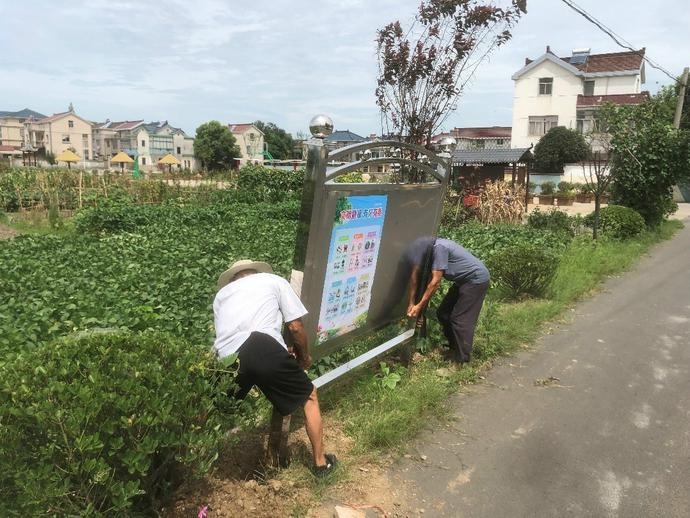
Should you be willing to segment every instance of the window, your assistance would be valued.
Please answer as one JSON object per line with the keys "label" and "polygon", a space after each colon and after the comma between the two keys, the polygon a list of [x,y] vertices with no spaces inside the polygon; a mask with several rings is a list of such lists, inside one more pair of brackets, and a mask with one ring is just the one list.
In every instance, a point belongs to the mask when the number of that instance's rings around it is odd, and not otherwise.
{"label": "window", "polygon": [[477,149],[484,149],[485,147],[485,141],[483,140],[476,140],[474,143],[474,147]]}
{"label": "window", "polygon": [[88,150],[84,150],[84,156],[85,160],[89,160],[89,152]]}
{"label": "window", "polygon": [[178,146],[177,149],[177,153],[178,155],[181,154],[181,147]]}
{"label": "window", "polygon": [[558,122],[558,116],[529,116],[529,136],[542,136],[548,132],[552,128],[557,126]]}
{"label": "window", "polygon": [[63,134],[62,137],[62,143],[70,143],[70,135],[68,134]]}
{"label": "window", "polygon": [[496,145],[498,146],[502,146],[504,143],[504,139],[497,139],[496,141]]}
{"label": "window", "polygon": [[146,165],[146,159],[145,157],[141,157],[142,163],[142,165]]}
{"label": "window", "polygon": [[73,128],[74,126],[74,121],[72,120],[68,120],[68,126],[69,128]]}
{"label": "window", "polygon": [[539,78],[539,95],[551,95],[552,93],[553,82],[553,78]]}
{"label": "window", "polygon": [[594,91],[595,81],[593,80],[588,80],[584,81],[584,87],[583,92],[585,96],[590,96],[594,95]]}
{"label": "window", "polygon": [[143,140],[141,142],[141,147],[146,147],[146,142],[147,141]]}

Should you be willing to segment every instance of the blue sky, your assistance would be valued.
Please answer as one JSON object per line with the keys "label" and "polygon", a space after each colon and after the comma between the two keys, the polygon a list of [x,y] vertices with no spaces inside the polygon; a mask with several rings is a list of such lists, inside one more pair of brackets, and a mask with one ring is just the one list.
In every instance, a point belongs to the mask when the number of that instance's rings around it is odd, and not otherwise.
{"label": "blue sky", "polygon": [[[376,75],[375,30],[393,20],[409,21],[420,0],[254,0],[250,2],[237,0],[71,0],[0,0],[0,110],[17,110],[26,107],[47,114],[66,110],[71,101],[80,115],[94,121],[131,119],[168,120],[193,135],[198,125],[212,118],[227,123],[271,121],[293,133],[306,132],[311,115],[323,112],[333,117],[337,129],[349,129],[364,136],[381,129],[374,93]],[[528,13],[515,29],[513,39],[482,65],[445,126],[511,125],[512,87],[511,75],[523,65],[525,57],[539,57],[548,43],[560,56],[568,55],[573,48],[591,47],[593,53],[623,50],[601,32],[558,0],[528,0]],[[646,46],[649,57],[677,75],[690,63],[690,42],[687,37],[690,15],[686,0],[671,0],[639,3],[622,0],[581,0],[576,2],[637,47]],[[653,92],[670,79],[647,65],[647,88]]]}

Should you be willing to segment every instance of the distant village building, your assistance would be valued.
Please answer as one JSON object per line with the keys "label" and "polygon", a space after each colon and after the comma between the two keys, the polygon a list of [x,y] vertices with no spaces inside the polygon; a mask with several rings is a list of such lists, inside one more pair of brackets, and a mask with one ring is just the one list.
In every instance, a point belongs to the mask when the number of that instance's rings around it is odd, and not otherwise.
{"label": "distant village building", "polygon": [[69,110],[49,116],[44,115],[27,108],[16,112],[0,111],[0,140],[2,147],[10,152],[10,148],[15,152],[23,148],[35,150],[38,154],[43,155],[47,152],[57,155],[68,149],[73,150],[81,159],[88,160],[92,159],[92,123],[76,114],[71,104]]}
{"label": "distant village building", "polygon": [[456,149],[463,150],[488,149],[509,149],[511,146],[511,127],[494,126],[490,127],[475,127],[455,128],[447,132],[441,133],[432,137],[432,143],[436,143],[445,137],[450,136],[456,139],[457,144]]}
{"label": "distant village building", "polygon": [[553,127],[560,126],[586,133],[594,129],[596,111],[605,101],[617,104],[639,104],[649,97],[648,92],[641,92],[641,86],[645,81],[644,48],[638,51],[597,54],[591,54],[589,49],[575,49],[569,57],[559,57],[547,46],[544,54],[535,60],[526,59],[523,67],[513,75],[514,89],[513,120],[511,138],[511,145],[518,148],[531,147]]}
{"label": "distant village building", "polygon": [[236,143],[240,150],[241,155],[237,161],[239,168],[249,164],[256,164],[263,165],[264,161],[264,133],[252,123],[244,123],[242,124],[229,124],[228,126],[236,140]]}
{"label": "distant village building", "polygon": [[36,135],[31,132],[30,125],[32,121],[46,118],[46,116],[35,111],[26,108],[18,111],[0,111],[0,158],[5,158],[11,161],[16,158],[18,159],[22,157],[22,149],[26,143],[30,142],[32,147],[37,150],[41,147],[42,143],[36,142]]}
{"label": "distant village building", "polygon": [[[338,149],[366,141],[367,139],[349,130],[335,130],[324,139],[329,152]],[[352,153],[346,157],[342,157],[339,161],[346,162],[354,161],[359,159],[361,155],[361,151],[360,153]]]}
{"label": "distant village building", "polygon": [[94,130],[94,145],[98,158],[102,160],[107,160],[119,152],[123,151],[139,161],[139,166],[145,170],[158,170],[158,161],[167,154],[173,154],[180,162],[179,169],[197,170],[193,146],[194,138],[187,136],[182,129],[172,126],[167,121],[146,123],[142,120],[113,122],[108,120],[103,123],[96,124]]}

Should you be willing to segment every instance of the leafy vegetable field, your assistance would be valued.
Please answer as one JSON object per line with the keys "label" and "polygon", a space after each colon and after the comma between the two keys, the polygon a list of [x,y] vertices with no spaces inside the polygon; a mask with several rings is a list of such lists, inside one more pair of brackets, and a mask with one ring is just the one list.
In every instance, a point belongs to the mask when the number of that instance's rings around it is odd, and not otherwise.
{"label": "leafy vegetable field", "polygon": [[[15,350],[35,345],[74,331],[97,327],[122,327],[134,330],[153,328],[170,332],[199,344],[211,344],[213,334],[211,308],[217,276],[234,260],[251,257],[270,262],[279,273],[286,274],[290,269],[297,221],[286,217],[263,217],[267,213],[275,213],[276,206],[264,204],[204,207],[120,207],[131,230],[125,232],[90,234],[81,226],[81,232],[66,237],[48,236],[42,237],[22,236],[0,244],[0,266],[3,272],[0,288],[0,351]],[[106,216],[86,212],[83,217],[92,219],[95,225],[101,224]],[[134,217],[139,211],[141,219]]]}

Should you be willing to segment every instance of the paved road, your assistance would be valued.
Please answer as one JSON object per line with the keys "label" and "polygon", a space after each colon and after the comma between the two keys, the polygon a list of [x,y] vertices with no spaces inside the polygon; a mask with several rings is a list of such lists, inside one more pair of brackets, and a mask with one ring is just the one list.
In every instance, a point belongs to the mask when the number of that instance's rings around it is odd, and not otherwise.
{"label": "paved road", "polygon": [[[602,293],[574,308],[573,321],[541,339],[534,350],[506,359],[489,373],[485,382],[456,397],[452,403],[458,418],[448,426],[426,433],[411,450],[412,458],[403,461],[390,476],[413,484],[418,505],[403,512],[414,517],[424,508],[424,516],[483,517],[690,517],[690,224],[685,228],[671,241],[660,245],[631,272],[607,282]],[[561,381],[545,382],[551,376]]]}

